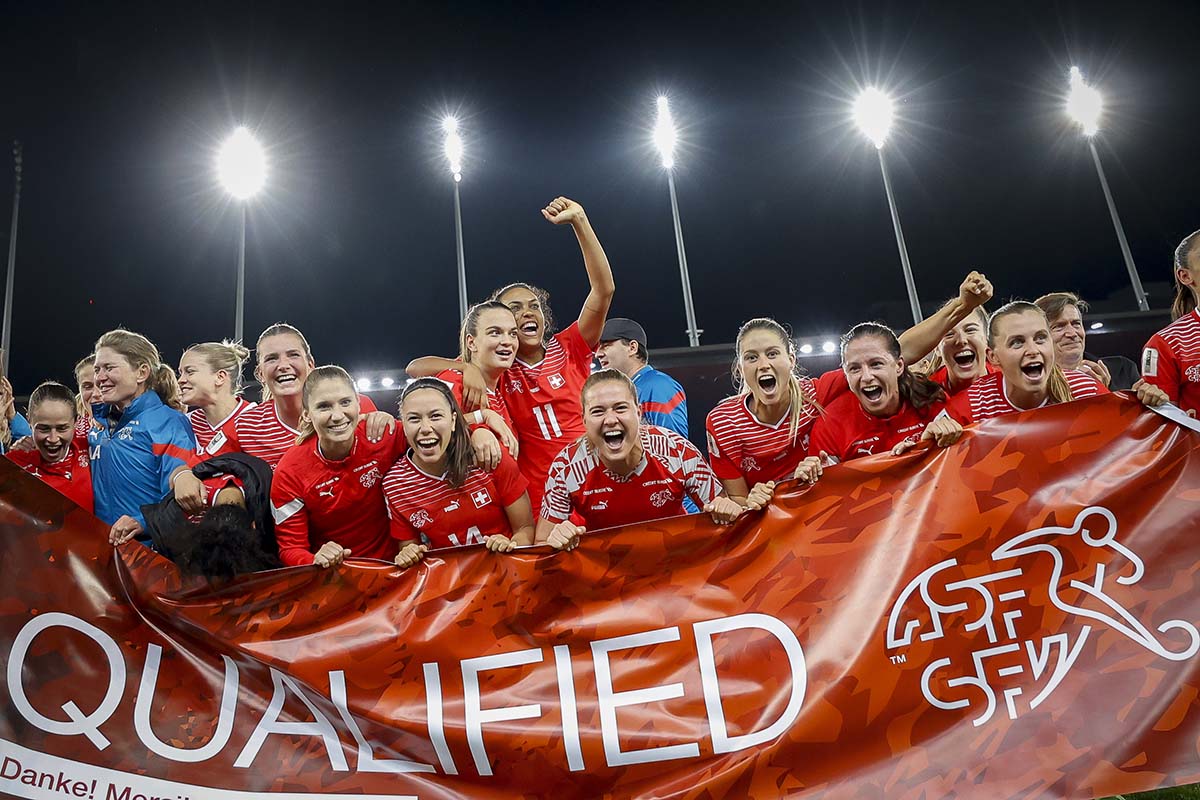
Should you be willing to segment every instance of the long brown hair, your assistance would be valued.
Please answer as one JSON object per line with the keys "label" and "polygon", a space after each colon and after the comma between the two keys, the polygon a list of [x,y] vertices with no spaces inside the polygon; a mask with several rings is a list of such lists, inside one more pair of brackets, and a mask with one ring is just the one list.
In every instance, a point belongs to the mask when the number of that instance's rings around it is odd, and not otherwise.
{"label": "long brown hair", "polygon": [[150,373],[146,386],[147,390],[154,391],[165,405],[182,412],[185,408],[180,398],[180,391],[174,370],[162,362],[159,352],[154,344],[145,336],[119,327],[104,334],[97,341],[94,348],[96,352],[102,347],[110,348],[122,356],[135,371],[143,365],[149,366]]}
{"label": "long brown hair", "polygon": [[[995,337],[997,321],[1005,317],[1025,313],[1034,313],[1042,317],[1049,330],[1049,322],[1044,311],[1037,305],[1031,302],[1018,300],[1010,302],[993,312],[988,323],[988,342],[989,348],[995,349]],[[1047,384],[1049,398],[1054,403],[1070,402],[1074,399],[1070,386],[1062,369],[1055,360],[1054,365],[1050,372]]]}
{"label": "long brown hair", "polygon": [[543,342],[549,342],[555,330],[555,323],[550,306],[550,295],[547,290],[524,282],[514,282],[494,291],[488,301],[497,301],[503,303],[502,296],[511,290],[517,288],[523,288],[534,294],[539,303],[544,320]]}
{"label": "long brown hair", "polygon": [[796,349],[794,341],[782,324],[770,318],[754,318],[744,323],[737,333],[735,358],[731,370],[733,381],[738,394],[749,394],[749,389],[745,382],[741,366],[742,343],[745,336],[756,330],[764,330],[775,334],[786,349],[794,365],[789,373],[788,384],[791,398],[789,418],[789,437],[793,443],[798,435],[800,417],[810,408],[821,414],[823,410],[815,398],[809,396],[803,391],[799,381],[800,373],[796,364]]}
{"label": "long brown hair", "polygon": [[325,365],[312,369],[307,376],[302,387],[302,403],[305,413],[302,418],[296,443],[300,444],[315,435],[315,428],[307,411],[311,395],[318,383],[327,380],[340,380],[346,383],[357,398],[354,381],[345,369],[336,365]]}
{"label": "long brown hair", "polygon": [[[902,400],[917,410],[922,411],[934,404],[946,401],[946,394],[941,386],[924,375],[912,372],[906,364],[898,377],[898,393]],[[894,331],[888,326],[875,322],[864,322],[856,325],[841,337],[840,352],[843,363],[847,346],[852,342],[860,338],[873,337],[882,341],[889,354],[898,362],[902,362],[902,351],[900,343]]]}
{"label": "long brown hair", "polygon": [[[475,454],[471,443],[469,430],[456,400],[446,384],[435,378],[420,378],[407,386],[402,393],[399,402],[401,409],[405,400],[416,391],[428,390],[437,392],[446,403],[454,419],[453,427],[446,451],[446,478],[452,487],[459,488],[464,484],[475,462]],[[401,423],[404,416],[401,411]]]}
{"label": "long brown hair", "polygon": [[1178,278],[1178,269],[1190,269],[1190,261],[1200,248],[1200,230],[1196,230],[1183,239],[1175,250],[1173,274],[1175,283],[1175,296],[1172,307],[1172,321],[1177,320],[1197,308],[1197,287],[1182,284]]}

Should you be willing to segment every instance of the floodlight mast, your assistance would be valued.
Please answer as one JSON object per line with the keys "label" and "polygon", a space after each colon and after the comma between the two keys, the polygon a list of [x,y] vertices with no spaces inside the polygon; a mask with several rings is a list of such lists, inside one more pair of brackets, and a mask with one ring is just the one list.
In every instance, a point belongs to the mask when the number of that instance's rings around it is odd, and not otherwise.
{"label": "floodlight mast", "polygon": [[262,147],[246,127],[238,126],[218,152],[217,163],[218,178],[224,188],[239,204],[240,219],[236,294],[235,301],[235,341],[242,342],[244,335],[245,253],[246,248],[247,204],[264,186],[267,173],[266,159]]}
{"label": "floodlight mast", "polygon": [[662,165],[667,174],[668,184],[682,287],[689,342],[689,346],[698,348],[700,336],[703,331],[697,325],[691,288],[673,173],[675,164],[674,151],[677,138],[667,96],[658,96],[657,101],[657,116],[653,134],[654,143],[660,155]]}
{"label": "floodlight mast", "polygon": [[451,115],[443,120],[443,128],[446,134],[444,146],[445,153],[454,182],[454,202],[458,288],[460,312],[460,322],[466,319],[467,311],[467,293],[459,184],[462,178],[462,163],[464,148],[457,119]]}
{"label": "floodlight mast", "polygon": [[1099,131],[1103,107],[1102,96],[1099,91],[1085,82],[1081,70],[1076,66],[1072,66],[1069,75],[1069,92],[1066,107],[1067,113],[1080,128],[1086,139],[1108,207],[1139,310],[1149,311],[1148,299],[1139,276],[1095,143],[1095,136]]}
{"label": "floodlight mast", "polygon": [[894,103],[888,95],[875,87],[870,87],[861,92],[852,109],[854,121],[861,131],[875,146],[878,153],[883,181],[892,221],[904,278],[914,324],[919,324],[923,318],[903,232],[884,153],[884,146],[890,133],[894,116]]}
{"label": "floodlight mast", "polygon": [[2,325],[0,332],[0,369],[7,376],[10,360],[11,324],[15,273],[16,250],[23,165],[23,150],[20,141],[13,141],[14,180],[13,208],[11,221]]}

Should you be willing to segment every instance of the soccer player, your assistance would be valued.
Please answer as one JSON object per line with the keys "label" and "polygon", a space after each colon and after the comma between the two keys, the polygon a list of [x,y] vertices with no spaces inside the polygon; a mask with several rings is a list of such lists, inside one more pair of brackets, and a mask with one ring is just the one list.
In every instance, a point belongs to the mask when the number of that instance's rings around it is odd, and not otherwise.
{"label": "soccer player", "polygon": [[626,318],[611,318],[605,324],[596,356],[602,368],[615,368],[630,378],[636,388],[642,417],[647,423],[673,431],[687,439],[688,433],[687,399],[682,386],[667,374],[649,366],[647,338],[644,328],[634,320]]}
{"label": "soccer player", "polygon": [[[276,323],[263,331],[256,345],[257,363],[255,375],[262,384],[262,402],[236,416],[232,423],[232,440],[222,452],[238,451],[260,458],[275,468],[286,452],[296,443],[303,409],[302,392],[306,377],[316,367],[309,345],[301,331],[286,323]],[[368,416],[368,438],[379,440],[383,428],[389,424],[394,428],[394,420],[386,413]],[[365,396],[360,398],[360,410],[364,415],[377,410],[373,402]]]}
{"label": "soccer player", "polygon": [[28,409],[35,449],[9,452],[7,457],[25,470],[70,499],[89,513],[93,512],[93,494],[90,466],[85,440],[76,441],[75,428],[77,417],[74,394],[68,387],[56,382],[44,382],[31,393]]}
{"label": "soccer player", "polygon": [[999,370],[987,360],[987,335],[988,315],[983,305],[979,305],[945,334],[938,343],[934,352],[937,362],[928,377],[942,387],[948,397],[953,396],[966,389],[975,379]]}
{"label": "soccer player", "polygon": [[96,516],[110,525],[110,543],[120,544],[135,536],[144,539],[144,521],[140,506],[158,502],[171,491],[185,510],[193,514],[203,509],[206,493],[203,485],[188,468],[197,458],[194,433],[185,415],[172,406],[178,402],[178,388],[173,370],[162,362],[157,348],[145,336],[119,328],[102,335],[96,343],[94,372],[101,403],[93,406],[93,415],[99,426],[88,430],[88,438]]}
{"label": "soccer player", "polygon": [[86,439],[88,431],[93,425],[92,406],[101,402],[96,386],[94,369],[95,355],[92,353],[82,358],[75,366],[75,374],[78,392],[76,400],[79,413],[76,425],[76,436]]}
{"label": "soccer player", "polygon": [[929,378],[909,371],[903,359],[900,342],[892,330],[880,323],[859,323],[841,338],[842,367],[850,389],[827,405],[824,413],[813,426],[810,451],[828,457],[827,463],[839,463],[874,454],[889,452],[903,444],[910,445],[921,439],[932,439],[940,446],[949,446],[961,436],[962,426],[941,413],[946,399],[944,390]]}
{"label": "soccer player", "polygon": [[325,568],[337,565],[352,554],[359,558],[392,560],[397,548],[390,535],[382,478],[406,449],[403,431],[388,430],[374,443],[368,437],[359,399],[350,375],[341,367],[329,365],[309,370],[301,394],[304,413],[302,440],[282,455],[276,467],[271,488],[271,502],[280,561],[287,566],[314,564]]}
{"label": "soccer player", "polygon": [[573,548],[583,532],[683,514],[683,499],[686,494],[719,524],[729,524],[746,509],[722,494],[721,484],[694,445],[674,432],[641,423],[635,387],[626,375],[614,369],[600,370],[587,379],[582,390],[585,435],[562,450],[551,466],[537,529],[537,541],[562,549]]}
{"label": "soccer player", "polygon": [[388,472],[383,482],[391,525],[391,535],[401,544],[395,563],[405,568],[418,562],[429,547],[438,548],[484,543],[491,552],[510,552],[516,545],[533,544],[534,524],[525,480],[512,457],[505,452],[495,470],[488,472],[476,466],[468,428],[448,387],[439,380],[422,378],[407,386],[400,399],[400,420],[411,449]]}
{"label": "soccer player", "polygon": [[1141,373],[1144,380],[1164,390],[1170,400],[1190,415],[1195,417],[1200,410],[1200,311],[1197,307],[1200,302],[1200,229],[1182,240],[1174,254],[1175,297],[1172,309],[1173,322],[1150,338],[1142,351]]}
{"label": "soccer player", "polygon": [[240,344],[226,340],[193,345],[183,353],[179,366],[179,386],[183,402],[192,409],[187,415],[195,433],[199,450],[204,457],[232,451],[228,435],[224,429],[245,411],[255,405],[240,397],[242,369],[250,352]]}
{"label": "soccer player", "polygon": [[1122,356],[1109,357],[1107,365],[1104,360],[1086,353],[1085,349],[1087,333],[1082,314],[1088,310],[1088,304],[1073,292],[1054,292],[1039,297],[1034,302],[1047,316],[1056,352],[1056,363],[1062,370],[1079,370],[1096,379],[1112,391],[1130,389],[1139,378],[1136,363]]}

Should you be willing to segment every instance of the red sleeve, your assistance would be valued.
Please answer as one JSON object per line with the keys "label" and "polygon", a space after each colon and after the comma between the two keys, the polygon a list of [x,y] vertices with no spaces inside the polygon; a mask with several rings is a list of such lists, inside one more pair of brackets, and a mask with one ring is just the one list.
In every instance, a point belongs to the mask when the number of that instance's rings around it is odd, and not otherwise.
{"label": "red sleeve", "polygon": [[275,523],[275,531],[281,562],[287,566],[311,565],[314,560],[309,537],[309,529],[302,482],[294,467],[296,461],[287,457],[302,451],[295,449],[285,455],[278,465],[272,479],[271,498],[271,508]]}
{"label": "red sleeve", "polygon": [[843,370],[839,368],[824,373],[813,382],[816,388],[818,403],[823,406],[827,406],[834,400],[850,391],[847,379]]}
{"label": "red sleeve", "polygon": [[959,392],[950,397],[945,406],[945,410],[949,416],[964,426],[972,424],[974,420],[971,412],[970,389]]}
{"label": "red sleeve", "polygon": [[492,475],[502,505],[506,507],[511,505],[528,492],[528,482],[521,473],[515,461],[506,451],[502,451],[501,461]]}
{"label": "red sleeve", "polygon": [[365,395],[359,395],[360,403],[360,413],[364,414],[376,411],[378,411],[378,409],[371,399]]}
{"label": "red sleeve", "polygon": [[717,443],[710,416],[706,421],[706,431],[708,448],[709,462],[718,479],[730,481],[740,479],[745,480],[745,476],[737,466]]}
{"label": "red sleeve", "polygon": [[411,526],[405,518],[392,510],[389,504],[389,531],[392,538],[400,542],[420,542],[420,534],[418,530]]}
{"label": "red sleeve", "polygon": [[818,418],[813,427],[808,451],[810,455],[819,455],[823,452],[839,461],[845,461],[840,433],[840,427],[829,413]]}
{"label": "red sleeve", "polygon": [[1140,367],[1142,377],[1146,382],[1156,386],[1165,391],[1172,403],[1179,404],[1182,391],[1182,378],[1179,364],[1171,347],[1159,334],[1155,334],[1146,344],[1143,350]]}
{"label": "red sleeve", "polygon": [[561,344],[571,357],[572,362],[587,364],[590,370],[596,347],[588,344],[584,339],[579,329],[578,320],[556,336]]}

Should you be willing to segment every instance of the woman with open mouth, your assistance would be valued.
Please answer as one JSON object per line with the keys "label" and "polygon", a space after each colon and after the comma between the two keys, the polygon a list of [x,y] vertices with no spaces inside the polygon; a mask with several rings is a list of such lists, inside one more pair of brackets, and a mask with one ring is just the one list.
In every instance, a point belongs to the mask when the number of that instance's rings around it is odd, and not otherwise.
{"label": "woman with open mouth", "polygon": [[868,322],[855,325],[841,340],[842,369],[851,392],[837,398],[826,407],[825,413],[814,425],[810,450],[821,454],[827,463],[839,463],[870,455],[901,451],[923,439],[933,440],[938,446],[949,446],[962,435],[962,426],[941,412],[947,399],[944,390],[930,379],[908,369],[902,356],[900,341],[891,329],[881,324]]}
{"label": "woman with open mouth", "polygon": [[729,524],[745,511],[742,505],[724,495],[719,481],[697,448],[676,432],[641,422],[636,390],[630,379],[617,369],[606,369],[589,376],[581,393],[586,435],[562,451],[552,464],[537,529],[537,541],[561,549],[572,549],[585,532],[684,514],[683,499],[686,495],[718,524]]}
{"label": "woman with open mouth", "polygon": [[1174,253],[1173,273],[1175,284],[1175,297],[1172,309],[1173,322],[1150,338],[1143,349],[1141,371],[1144,380],[1163,389],[1170,400],[1194,418],[1200,411],[1200,290],[1200,229],[1183,239]]}
{"label": "woman with open mouth", "polygon": [[182,354],[178,370],[181,398],[185,405],[192,408],[187,415],[195,433],[199,450],[206,457],[232,451],[230,436],[234,419],[256,404],[241,398],[242,369],[250,352],[240,344],[226,340],[193,345]]}
{"label": "woman with open mouth", "polygon": [[86,438],[81,440],[76,437],[76,424],[78,417],[74,395],[68,387],[56,382],[44,382],[31,393],[28,408],[28,417],[32,430],[34,449],[6,453],[9,459],[75,503],[91,515],[94,507],[91,473],[87,450]]}
{"label": "woman with open mouth", "polygon": [[948,397],[954,396],[968,388],[976,379],[999,371],[987,358],[987,338],[988,316],[984,307],[980,305],[942,337],[934,352],[935,363],[931,367],[928,377],[942,387]]}
{"label": "woman with open mouth", "polygon": [[389,523],[382,483],[383,477],[405,451],[407,444],[402,430],[386,429],[378,441],[371,441],[352,378],[342,367],[328,365],[310,370],[302,386],[302,431],[299,442],[281,456],[272,479],[271,498],[280,561],[287,566],[315,564],[323,568],[339,565],[348,557],[391,560],[398,549],[389,533]]}
{"label": "woman with open mouth", "polygon": [[533,518],[525,480],[512,457],[504,452],[497,467],[489,472],[477,466],[469,432],[450,389],[440,380],[423,378],[407,386],[400,399],[400,420],[411,449],[399,459],[383,480],[393,538],[400,542],[395,564],[407,568],[421,560],[428,549],[483,544],[491,552],[511,552],[515,546],[533,544],[534,532]]}
{"label": "woman with open mouth", "polygon": [[[964,425],[1002,415],[1109,393],[1107,388],[1092,377],[1078,370],[1062,370],[1056,363],[1054,345],[1045,313],[1035,304],[1025,301],[1013,301],[991,314],[988,328],[989,358],[1001,372],[978,379],[964,392],[952,399],[946,410]],[[1145,405],[1156,406],[1167,401],[1166,392],[1140,380],[1132,389]]]}

